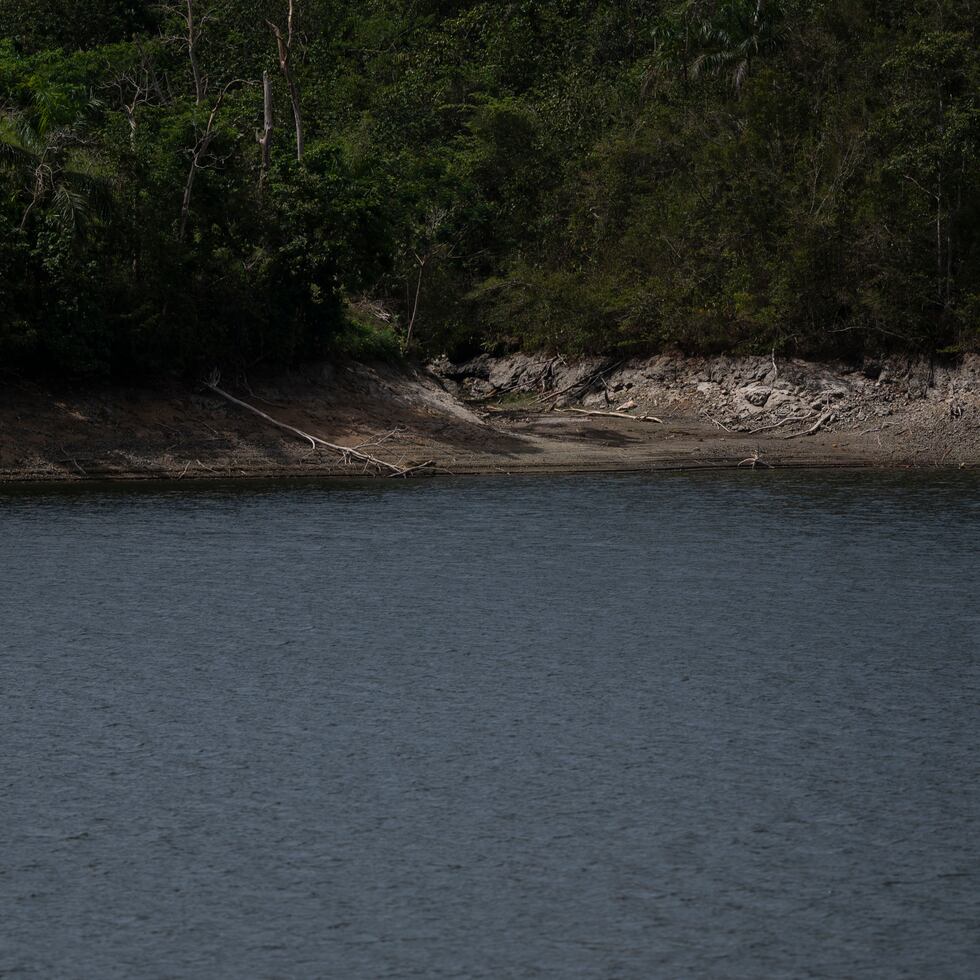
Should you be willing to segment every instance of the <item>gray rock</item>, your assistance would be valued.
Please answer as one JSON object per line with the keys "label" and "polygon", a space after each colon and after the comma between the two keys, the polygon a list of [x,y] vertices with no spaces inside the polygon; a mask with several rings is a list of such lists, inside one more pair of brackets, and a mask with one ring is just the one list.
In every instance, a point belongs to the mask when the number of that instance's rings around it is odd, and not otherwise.
{"label": "gray rock", "polygon": [[772,394],[772,389],[768,387],[759,385],[754,385],[743,390],[742,394],[746,401],[750,404],[757,407],[764,407],[769,400]]}

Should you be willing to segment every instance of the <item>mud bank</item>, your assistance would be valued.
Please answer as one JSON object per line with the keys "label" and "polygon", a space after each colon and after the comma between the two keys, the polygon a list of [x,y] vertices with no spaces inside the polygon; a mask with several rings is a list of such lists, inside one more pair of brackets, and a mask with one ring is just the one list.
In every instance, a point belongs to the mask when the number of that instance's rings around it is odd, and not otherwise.
{"label": "mud bank", "polygon": [[[968,356],[958,366],[897,359],[854,366],[763,358],[697,359],[667,356],[622,361],[514,355],[453,364],[443,360],[426,369],[387,365],[323,364],[271,377],[225,378],[221,387],[281,423],[338,445],[349,446],[417,475],[645,470],[723,467],[883,466],[980,466],[980,357]],[[385,475],[382,471],[276,427],[200,385],[174,383],[146,388],[65,388],[8,378],[0,387],[0,482],[164,479],[168,480]]]}

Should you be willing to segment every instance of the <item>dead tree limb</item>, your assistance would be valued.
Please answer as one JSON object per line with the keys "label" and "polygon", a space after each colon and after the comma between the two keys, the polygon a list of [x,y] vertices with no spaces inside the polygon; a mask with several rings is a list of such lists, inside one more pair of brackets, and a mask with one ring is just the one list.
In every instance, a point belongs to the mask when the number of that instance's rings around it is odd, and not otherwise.
{"label": "dead tree limb", "polygon": [[288,6],[287,25],[285,35],[279,26],[270,21],[266,21],[275,36],[280,68],[287,85],[294,117],[297,161],[302,162],[304,154],[304,131],[299,91],[292,65],[293,44],[295,36],[295,9],[294,0],[289,0]]}
{"label": "dead tree limb", "polygon": [[737,463],[739,468],[745,465],[749,465],[753,469],[760,467],[768,469],[774,468],[768,463],[763,460],[760,452],[757,448],[751,456]]}
{"label": "dead tree limb", "polygon": [[807,421],[813,417],[813,413],[801,417],[793,416],[789,416],[775,423],[749,430],[746,434],[752,434],[777,428],[785,424],[793,422],[800,422]]}
{"label": "dead tree limb", "polygon": [[799,437],[805,437],[818,433],[823,427],[833,416],[834,412],[830,411],[823,414],[811,428],[803,432],[790,434],[784,437],[787,440]]}
{"label": "dead tree limb", "polygon": [[[397,473],[390,474],[390,477],[406,477],[411,474],[424,469],[429,469],[433,467],[435,462],[434,460],[429,460],[429,461],[406,468]],[[444,470],[440,472],[448,472]]]}
{"label": "dead tree limb", "polygon": [[644,422],[651,422],[663,425],[665,424],[662,419],[652,416],[633,416],[623,412],[608,412],[575,408],[559,409],[556,411],[575,413],[591,416],[596,416],[609,417]]}
{"label": "dead tree limb", "polygon": [[702,415],[715,425],[720,428],[727,432],[733,432],[733,430],[706,412]]}
{"label": "dead tree limb", "polygon": [[195,102],[198,106],[203,102],[207,89],[207,77],[201,72],[198,56],[198,43],[201,25],[196,21],[193,0],[186,0],[186,12],[182,16],[184,20],[186,29],[186,44],[193,77],[195,92]]}
{"label": "dead tree limb", "polygon": [[301,439],[310,443],[313,448],[325,448],[339,455],[346,466],[355,460],[393,476],[404,476],[419,469],[427,467],[430,463],[421,464],[406,469],[387,462],[353,447],[347,447],[331,443],[288,424],[278,420],[249,404],[236,398],[219,387],[217,376],[213,377],[204,383],[206,387],[229,402],[254,414],[275,427],[292,434]]}
{"label": "dead tree limb", "polygon": [[[107,86],[116,89],[118,103],[126,117],[130,130],[130,145],[134,146],[138,125],[138,108],[151,104],[154,89],[160,86],[151,62],[141,45],[136,44],[140,59],[138,64],[114,78],[113,82]],[[111,64],[106,66],[111,70]]]}

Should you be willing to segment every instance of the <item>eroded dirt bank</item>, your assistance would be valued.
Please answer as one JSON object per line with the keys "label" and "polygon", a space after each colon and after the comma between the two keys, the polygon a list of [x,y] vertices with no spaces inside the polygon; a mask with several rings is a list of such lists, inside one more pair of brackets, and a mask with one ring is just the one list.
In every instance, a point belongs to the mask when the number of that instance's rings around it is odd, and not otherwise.
{"label": "eroded dirt bank", "polygon": [[[282,423],[338,445],[353,447],[413,474],[565,472],[751,466],[980,466],[980,357],[971,354],[956,366],[898,359],[852,366],[763,358],[696,359],[670,356],[628,360],[551,358],[515,355],[453,364],[443,361],[424,369],[386,365],[322,364],[273,377],[226,379],[221,388]],[[9,378],[0,385],[0,482],[106,479],[174,479],[357,475],[379,472],[361,459],[351,460],[275,426],[201,385],[174,384],[138,389],[58,388]]]}

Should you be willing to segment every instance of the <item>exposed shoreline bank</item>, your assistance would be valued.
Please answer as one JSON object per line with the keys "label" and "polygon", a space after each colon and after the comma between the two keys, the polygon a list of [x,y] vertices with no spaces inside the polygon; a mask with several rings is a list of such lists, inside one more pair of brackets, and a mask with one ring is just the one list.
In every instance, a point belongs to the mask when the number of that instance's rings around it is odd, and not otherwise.
{"label": "exposed shoreline bank", "polygon": [[[224,389],[284,425],[374,457],[410,475],[544,474],[737,468],[980,467],[980,357],[970,356],[954,367],[899,359],[853,366],[762,358],[688,358],[668,356],[632,360],[551,358],[514,355],[454,365],[444,361],[426,369],[389,365],[321,364],[269,377],[226,379]],[[178,481],[384,476],[395,475],[314,445],[219,397],[204,385],[169,383],[143,389],[57,387],[15,379],[0,387],[0,484],[30,484],[99,481]]]}

